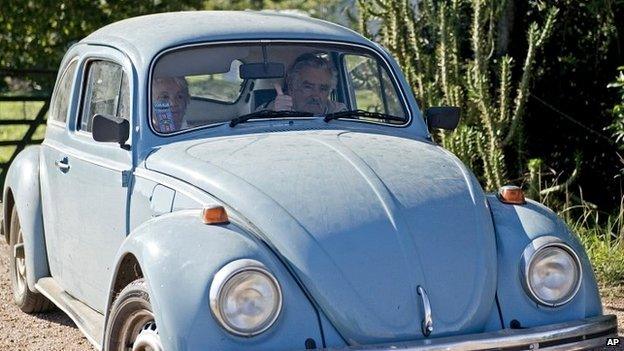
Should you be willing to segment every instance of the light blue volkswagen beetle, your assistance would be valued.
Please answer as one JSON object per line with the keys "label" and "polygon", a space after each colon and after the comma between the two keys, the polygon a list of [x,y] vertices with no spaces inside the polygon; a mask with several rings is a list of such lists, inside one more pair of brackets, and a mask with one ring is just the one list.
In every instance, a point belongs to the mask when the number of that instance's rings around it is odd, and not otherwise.
{"label": "light blue volkswagen beetle", "polygon": [[396,63],[382,47],[349,30],[327,22],[288,15],[247,12],[190,12],[152,15],[125,20],[100,29],[69,49],[61,64],[43,144],[23,150],[10,167],[3,193],[5,236],[12,254],[11,270],[15,302],[25,313],[41,312],[54,304],[66,312],[98,350],[265,350],[337,349],[379,350],[586,349],[604,345],[605,337],[616,335],[616,317],[603,314],[596,282],[585,252],[574,235],[552,211],[532,201],[525,201],[519,188],[505,187],[496,195],[485,194],[472,173],[456,157],[433,142],[428,128],[455,128],[460,114],[453,108],[432,108],[422,113]]}

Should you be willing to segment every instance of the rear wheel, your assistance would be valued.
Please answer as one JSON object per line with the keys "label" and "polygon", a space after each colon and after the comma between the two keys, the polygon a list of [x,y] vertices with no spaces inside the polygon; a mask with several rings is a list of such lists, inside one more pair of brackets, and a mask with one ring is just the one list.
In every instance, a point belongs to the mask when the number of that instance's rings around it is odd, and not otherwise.
{"label": "rear wheel", "polygon": [[39,293],[30,291],[27,284],[27,271],[25,259],[25,254],[22,230],[17,212],[16,205],[12,210],[9,233],[10,237],[9,253],[10,259],[10,275],[13,293],[14,301],[19,308],[24,312],[29,313],[36,313],[46,311],[52,308],[52,303],[44,296]]}
{"label": "rear wheel", "polygon": [[146,283],[144,279],[137,279],[131,283],[122,290],[112,306],[107,324],[106,331],[105,350],[110,351],[162,351],[162,346],[156,325],[148,292]]}

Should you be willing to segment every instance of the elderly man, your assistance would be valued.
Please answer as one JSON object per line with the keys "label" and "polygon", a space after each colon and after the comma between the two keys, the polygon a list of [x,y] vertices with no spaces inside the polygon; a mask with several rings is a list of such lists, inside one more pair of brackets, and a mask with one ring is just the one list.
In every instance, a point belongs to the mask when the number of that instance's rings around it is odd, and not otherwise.
{"label": "elderly man", "polygon": [[184,117],[189,101],[189,94],[188,85],[184,77],[159,77],[154,79],[152,87],[152,101],[154,109],[153,118],[153,124],[156,130],[163,133],[168,133],[187,128],[187,124]]}
{"label": "elderly man", "polygon": [[337,112],[346,110],[346,106],[342,103],[329,100],[329,94],[336,87],[337,73],[335,69],[328,60],[314,54],[309,53],[299,56],[288,73],[286,80],[287,94],[284,94],[280,85],[274,84],[277,94],[276,99],[263,108],[277,111],[286,110],[293,110],[313,113],[318,115]]}

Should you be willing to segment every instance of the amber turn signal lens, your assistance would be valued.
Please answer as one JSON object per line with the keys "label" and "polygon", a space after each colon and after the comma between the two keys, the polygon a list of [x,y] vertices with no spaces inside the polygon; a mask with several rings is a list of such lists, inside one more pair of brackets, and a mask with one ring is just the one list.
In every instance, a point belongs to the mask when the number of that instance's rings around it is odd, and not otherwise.
{"label": "amber turn signal lens", "polygon": [[501,202],[509,204],[524,204],[526,203],[523,190],[519,186],[508,185],[500,187],[498,197]]}
{"label": "amber turn signal lens", "polygon": [[229,223],[229,219],[226,211],[223,206],[214,206],[212,207],[207,207],[203,209],[202,216],[203,222],[206,224],[222,224]]}

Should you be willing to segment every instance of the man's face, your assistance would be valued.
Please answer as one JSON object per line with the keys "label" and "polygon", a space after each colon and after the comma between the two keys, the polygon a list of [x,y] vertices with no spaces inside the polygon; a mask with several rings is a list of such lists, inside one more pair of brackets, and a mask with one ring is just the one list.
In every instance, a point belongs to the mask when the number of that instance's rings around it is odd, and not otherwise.
{"label": "man's face", "polygon": [[290,93],[293,99],[293,110],[309,112],[316,114],[321,114],[326,112],[326,108],[329,100],[329,94],[331,90],[331,73],[326,69],[322,68],[304,67],[300,73],[300,81],[297,87]]}
{"label": "man's face", "polygon": [[160,100],[164,100],[169,102],[172,112],[172,114],[176,128],[180,128],[187,105],[188,98],[183,88],[173,79],[169,79],[165,78],[156,80],[153,86],[153,94],[152,92],[153,104]]}

